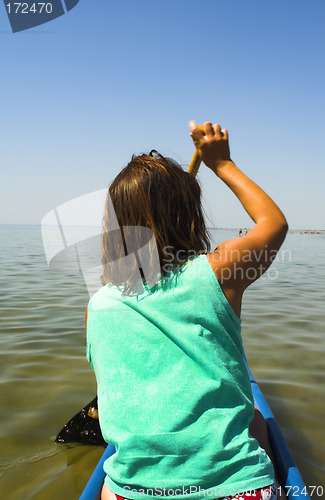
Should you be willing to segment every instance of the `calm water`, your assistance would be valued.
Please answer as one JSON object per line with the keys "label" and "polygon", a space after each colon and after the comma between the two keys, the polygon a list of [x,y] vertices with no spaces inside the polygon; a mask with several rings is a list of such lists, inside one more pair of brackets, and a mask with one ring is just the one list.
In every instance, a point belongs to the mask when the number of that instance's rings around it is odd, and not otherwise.
{"label": "calm water", "polygon": [[[78,498],[103,449],[79,445],[69,446],[55,444],[53,438],[67,420],[93,398],[96,389],[94,377],[85,357],[84,311],[89,297],[83,276],[76,274],[65,274],[48,269],[43,250],[40,227],[31,226],[0,226],[0,315],[1,319],[0,354],[0,409],[1,417],[0,484],[1,498],[13,500],[73,500]],[[325,280],[325,235],[289,234],[276,262],[272,266],[267,277],[263,277],[245,293],[243,316],[243,339],[250,366],[278,420],[307,485],[325,485],[325,441],[324,428],[325,406],[324,362],[325,356]],[[213,230],[213,242],[220,242],[238,235],[233,231]]]}

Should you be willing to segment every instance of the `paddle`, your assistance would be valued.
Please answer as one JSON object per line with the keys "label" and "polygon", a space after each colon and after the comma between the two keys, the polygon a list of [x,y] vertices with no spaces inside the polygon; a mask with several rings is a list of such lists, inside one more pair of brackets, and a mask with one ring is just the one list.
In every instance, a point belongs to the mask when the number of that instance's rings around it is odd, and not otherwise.
{"label": "paddle", "polygon": [[60,443],[70,443],[74,442],[91,445],[107,445],[102,435],[99,424],[98,413],[97,396],[80,411],[66,424],[64,426],[56,437],[55,442]]}
{"label": "paddle", "polygon": [[[69,443],[74,442],[91,445],[107,445],[102,435],[99,423],[98,414],[98,407],[97,396],[70,419],[68,423],[64,425],[64,426],[56,437],[55,442],[60,443]],[[196,149],[188,169],[189,174],[196,176],[201,162],[201,159],[197,149]],[[87,326],[87,310],[85,316],[85,323]]]}
{"label": "paddle", "polygon": [[197,149],[196,149],[190,164],[188,169],[188,173],[192,174],[195,178],[196,177],[201,161],[201,159]]}

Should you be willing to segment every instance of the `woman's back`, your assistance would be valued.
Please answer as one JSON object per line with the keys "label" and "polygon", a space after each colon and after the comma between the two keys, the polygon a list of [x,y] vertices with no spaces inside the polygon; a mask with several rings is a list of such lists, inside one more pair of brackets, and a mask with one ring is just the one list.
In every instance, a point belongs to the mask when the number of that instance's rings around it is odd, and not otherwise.
{"label": "woman's back", "polygon": [[[94,295],[89,303],[87,328],[88,356],[97,376],[100,421],[104,439],[117,446],[117,453],[106,462],[104,468],[107,475],[106,485],[120,496],[132,498],[132,489],[169,488],[168,496],[180,498],[200,498],[200,490],[213,489],[213,498],[229,495],[234,491],[256,488],[273,483],[273,468],[268,458],[248,432],[249,424],[253,416],[254,407],[249,380],[244,362],[239,319],[227,301],[205,255],[200,255],[184,265],[179,273],[171,274],[153,288],[140,295],[122,295],[119,287],[107,285]],[[151,491],[144,496],[155,496]],[[179,488],[185,488],[180,495]]]}

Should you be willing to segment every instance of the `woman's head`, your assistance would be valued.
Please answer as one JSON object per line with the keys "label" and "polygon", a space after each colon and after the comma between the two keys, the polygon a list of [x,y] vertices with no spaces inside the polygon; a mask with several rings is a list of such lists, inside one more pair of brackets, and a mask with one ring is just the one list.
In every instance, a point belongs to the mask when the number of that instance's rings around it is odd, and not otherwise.
{"label": "woman's head", "polygon": [[140,226],[150,228],[154,235],[159,257],[162,275],[168,271],[168,266],[185,263],[192,255],[209,251],[210,247],[208,234],[205,224],[201,202],[201,189],[194,176],[186,172],[173,159],[165,158],[154,150],[148,155],[133,156],[130,162],[117,176],[110,186],[105,210],[103,228],[103,245],[102,249],[104,269],[103,278],[105,282],[112,281],[110,277],[109,263],[112,257],[109,247],[112,243],[109,226],[108,201],[112,202],[119,226]]}

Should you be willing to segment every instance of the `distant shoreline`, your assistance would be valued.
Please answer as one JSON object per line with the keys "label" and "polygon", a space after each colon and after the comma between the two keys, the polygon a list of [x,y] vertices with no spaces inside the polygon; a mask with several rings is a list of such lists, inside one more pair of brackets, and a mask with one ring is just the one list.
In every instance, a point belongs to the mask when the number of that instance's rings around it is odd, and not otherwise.
{"label": "distant shoreline", "polygon": [[[295,233],[304,234],[325,234],[325,229],[316,229],[318,228],[310,229],[306,228],[298,229],[290,229],[288,230],[288,234],[297,234]],[[41,227],[41,224],[22,224],[14,223],[16,224],[4,223],[0,223],[0,227]],[[206,229],[211,230],[234,231],[239,231],[240,227],[209,227]],[[97,226],[75,226],[65,225],[65,227],[79,227],[77,228],[86,227],[99,227]],[[241,229],[243,230],[246,228],[242,225]],[[252,228],[248,227],[247,229],[248,231]],[[50,227],[57,227],[55,226],[47,226]]]}

